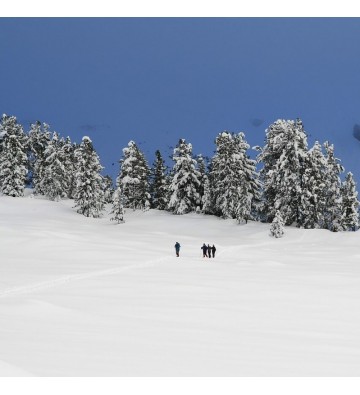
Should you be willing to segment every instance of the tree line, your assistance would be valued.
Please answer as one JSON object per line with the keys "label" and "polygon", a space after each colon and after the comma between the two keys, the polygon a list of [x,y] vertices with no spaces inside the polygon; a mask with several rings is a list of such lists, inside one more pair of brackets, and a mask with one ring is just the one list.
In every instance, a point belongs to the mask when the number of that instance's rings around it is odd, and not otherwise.
{"label": "tree line", "polygon": [[218,134],[215,140],[216,152],[210,159],[192,153],[192,144],[181,138],[172,153],[173,166],[168,168],[159,150],[156,151],[154,164],[150,167],[144,154],[133,140],[124,148],[116,183],[114,188],[111,177],[101,175],[103,168],[90,138],[85,136],[80,144],[71,142],[70,138],[61,137],[45,123],[35,122],[26,134],[15,116],[2,115],[0,125],[0,186],[2,194],[15,197],[23,196],[25,186],[31,186],[37,195],[43,195],[54,201],[66,198],[73,199],[78,213],[91,217],[101,216],[106,204],[111,204],[111,219],[118,223],[124,222],[125,209],[142,210],[154,209],[165,210],[178,215],[195,212],[235,219],[240,223],[246,223],[250,220],[281,223],[310,229],[317,228],[339,231],[358,230],[359,218],[356,184],[350,171],[342,182],[341,175],[345,171],[334,153],[334,146],[328,142],[320,144],[317,140],[312,148],[308,147],[307,136],[301,120],[277,120],[267,128],[264,147],[254,147],[258,153],[256,160],[249,157],[250,147],[245,138],[245,134],[225,131]]}

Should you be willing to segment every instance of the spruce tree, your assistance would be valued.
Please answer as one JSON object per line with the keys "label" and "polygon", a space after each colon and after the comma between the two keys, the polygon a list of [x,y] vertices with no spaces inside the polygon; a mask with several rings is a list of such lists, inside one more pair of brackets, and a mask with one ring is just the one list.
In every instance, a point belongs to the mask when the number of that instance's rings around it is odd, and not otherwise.
{"label": "spruce tree", "polygon": [[120,171],[116,181],[117,181],[117,186],[121,186],[122,193],[124,198],[124,207],[134,209],[132,210],[140,209],[145,211],[150,208],[150,199],[151,197],[149,191],[150,188],[149,181],[150,170],[144,155],[139,149],[134,141],[130,141],[127,147],[123,149],[123,157],[120,161]]}
{"label": "spruce tree", "polygon": [[168,210],[172,211],[174,214],[181,215],[195,211],[200,204],[200,196],[198,192],[200,183],[200,174],[197,168],[197,164],[196,160],[192,158],[192,146],[190,143],[186,143],[185,139],[180,139],[175,149],[174,148],[173,160],[175,163],[172,170],[172,174],[173,174],[170,186],[170,196],[168,206]]}
{"label": "spruce tree", "polygon": [[300,226],[309,229],[324,227],[324,215],[326,203],[326,160],[322,152],[322,148],[320,143],[316,141],[313,147],[309,151],[307,156],[305,169],[302,176],[302,192],[300,206],[300,217],[299,222]]}
{"label": "spruce tree", "polygon": [[28,159],[26,153],[26,147],[27,139],[24,133],[21,125],[17,123],[16,117],[10,117],[4,114],[1,120],[0,127],[0,135],[1,139],[0,148],[0,186],[3,194],[15,197],[23,196],[28,168]]}
{"label": "spruce tree", "polygon": [[113,201],[113,195],[115,191],[114,187],[113,186],[113,182],[112,178],[108,175],[107,175],[103,177],[103,186],[105,203],[112,203]]}
{"label": "spruce tree", "polygon": [[29,161],[29,171],[31,174],[31,185],[33,186],[35,194],[44,194],[44,191],[41,190],[40,183],[46,166],[44,153],[50,141],[50,137],[49,125],[45,123],[41,124],[40,120],[30,125],[30,129],[28,137],[28,142],[27,146]]}
{"label": "spruce tree", "polygon": [[151,196],[151,207],[157,209],[161,210],[165,210],[167,206],[168,202],[168,187],[166,169],[165,162],[163,159],[159,150],[156,150],[155,155],[155,160],[151,172],[150,192]]}
{"label": "spruce tree", "polygon": [[1,191],[4,195],[15,197],[22,196],[24,195],[24,191],[27,172],[27,157],[24,151],[24,148],[16,135],[5,135],[2,144],[3,150],[0,156],[0,169]]}
{"label": "spruce tree", "polygon": [[64,151],[65,141],[59,139],[59,135],[54,131],[51,142],[47,146],[44,153],[44,159],[45,166],[42,178],[40,182],[40,188],[49,199],[58,201],[62,198],[67,197],[69,189],[70,178],[65,167],[65,156]]}
{"label": "spruce tree", "polygon": [[240,190],[240,176],[238,172],[238,166],[235,165],[236,151],[234,141],[234,137],[230,132],[224,131],[217,136],[215,141],[216,147],[216,153],[212,160],[212,167],[210,175],[212,207],[213,207],[215,215],[225,218],[235,218],[238,205],[238,201]]}
{"label": "spruce tree", "polygon": [[277,210],[274,218],[271,224],[270,229],[270,235],[276,238],[280,238],[283,237],[284,233],[284,221],[279,210]]}
{"label": "spruce tree", "polygon": [[120,185],[115,191],[113,194],[113,198],[112,207],[110,214],[113,214],[111,218],[109,219],[112,221],[116,221],[119,225],[119,223],[123,223],[125,222],[124,217],[124,213],[125,213],[124,209],[123,200],[123,196]]}
{"label": "spruce tree", "polygon": [[329,141],[324,143],[326,162],[325,197],[324,227],[334,232],[341,231],[342,227],[341,221],[342,215],[342,204],[341,183],[340,174],[344,171],[344,167],[339,163],[340,161],[334,156],[334,146],[329,144]]}
{"label": "spruce tree", "polygon": [[71,199],[75,199],[76,183],[77,162],[77,159],[75,155],[76,150],[81,146],[75,142],[71,144],[71,148],[68,152],[67,159],[70,162],[68,168],[72,169],[71,180],[69,187],[68,196]]}
{"label": "spruce tree", "polygon": [[66,141],[62,140],[61,149],[62,161],[64,168],[64,175],[65,179],[64,184],[66,187],[65,194],[68,198],[72,198],[73,192],[73,187],[75,180],[75,174],[74,151],[74,147],[69,136],[64,140]]}
{"label": "spruce tree", "polygon": [[204,179],[203,193],[203,197],[202,195],[201,202],[202,212],[205,214],[213,214],[212,204],[211,197],[211,192],[209,176]]}
{"label": "spruce tree", "polygon": [[247,220],[253,217],[254,205],[259,199],[259,183],[257,178],[255,161],[251,160],[247,154],[247,150],[250,148],[245,139],[244,133],[234,134],[224,131],[218,135],[215,142],[217,147],[215,156],[213,157],[210,175],[210,179],[212,202],[212,206],[215,214],[224,218],[236,218],[239,223]]}
{"label": "spruce tree", "polygon": [[256,161],[249,158],[247,151],[250,147],[248,143],[246,142],[244,133],[240,133],[234,136],[234,142],[237,154],[236,157],[237,165],[240,178],[239,200],[236,209],[236,218],[239,223],[245,222],[247,223],[248,219],[255,219],[257,212],[260,199],[260,184],[256,170]]}
{"label": "spruce tree", "polygon": [[76,169],[75,177],[76,181],[75,196],[75,205],[78,209],[77,212],[87,217],[100,217],[104,207],[104,193],[102,187],[103,180],[100,173],[103,168],[100,163],[99,157],[94,149],[91,139],[86,136],[84,136],[81,143],[75,152],[76,164]]}
{"label": "spruce tree", "polygon": [[198,170],[200,175],[199,179],[200,183],[198,191],[200,198],[200,202],[199,211],[204,212],[208,212],[210,209],[210,192],[209,175],[208,175],[206,162],[207,158],[204,158],[200,153],[196,158],[198,166]]}
{"label": "spruce tree", "polygon": [[348,230],[355,231],[359,226],[359,212],[358,210],[359,206],[359,202],[357,198],[358,194],[356,188],[356,184],[354,180],[351,172],[348,172],[345,180],[343,184],[341,189],[342,201],[342,214],[341,223],[343,230]]}
{"label": "spruce tree", "polygon": [[307,139],[301,119],[294,121],[278,120],[270,126],[266,131],[266,143],[262,151],[258,157],[258,161],[262,163],[263,167],[260,171],[260,176],[263,187],[263,205],[262,210],[266,215],[268,221],[272,221],[277,210],[280,210],[285,223],[289,225],[295,222],[300,224],[300,211],[302,191],[302,177],[305,170],[305,163],[307,155]]}

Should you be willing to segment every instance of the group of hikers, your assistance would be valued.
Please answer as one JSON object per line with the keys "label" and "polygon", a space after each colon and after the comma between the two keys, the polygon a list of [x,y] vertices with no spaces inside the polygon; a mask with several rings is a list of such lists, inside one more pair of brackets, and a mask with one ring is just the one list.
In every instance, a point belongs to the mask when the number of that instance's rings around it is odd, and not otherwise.
{"label": "group of hikers", "polygon": [[206,245],[205,242],[201,248],[203,251],[203,255],[204,259],[206,257],[211,258],[211,257],[215,258],[216,246],[215,248],[214,243],[212,247],[208,244],[209,245]]}
{"label": "group of hikers", "polygon": [[[210,244],[206,245],[205,242],[201,248],[203,252],[203,255],[204,259],[206,257],[211,258],[211,257],[215,258],[216,248],[214,244],[211,247]],[[181,245],[177,242],[176,242],[174,247],[175,247],[176,256],[179,257],[180,249]]]}

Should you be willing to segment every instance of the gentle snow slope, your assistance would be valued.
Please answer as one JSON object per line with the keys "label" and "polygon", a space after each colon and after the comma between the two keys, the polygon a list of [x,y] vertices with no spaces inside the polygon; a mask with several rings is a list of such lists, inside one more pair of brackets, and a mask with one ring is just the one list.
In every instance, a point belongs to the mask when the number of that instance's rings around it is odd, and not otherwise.
{"label": "gentle snow slope", "polygon": [[[86,218],[74,212],[72,201],[53,202],[36,198],[12,198],[0,196],[1,263],[0,282],[0,375],[73,376],[353,376],[360,376],[360,233],[333,233],[322,230],[303,230],[287,227],[284,239],[274,239],[268,236],[269,225],[256,223],[240,226],[233,221],[195,214],[179,216],[153,210],[147,213],[126,211],[126,224],[116,225],[106,216],[101,219]],[[200,248],[203,242],[216,244],[217,253],[216,259],[203,259]],[[177,240],[182,245],[180,258],[176,258],[173,246]]]}

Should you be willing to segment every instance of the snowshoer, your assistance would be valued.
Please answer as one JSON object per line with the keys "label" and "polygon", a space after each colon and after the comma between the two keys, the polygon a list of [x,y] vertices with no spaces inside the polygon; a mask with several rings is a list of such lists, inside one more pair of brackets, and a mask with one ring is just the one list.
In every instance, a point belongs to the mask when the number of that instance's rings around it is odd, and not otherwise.
{"label": "snowshoer", "polygon": [[203,257],[207,257],[207,254],[208,248],[205,243],[204,243],[202,247],[201,248],[203,251]]}
{"label": "snowshoer", "polygon": [[175,246],[176,256],[179,257],[180,245],[177,241],[175,244]]}
{"label": "snowshoer", "polygon": [[215,258],[215,256],[216,248],[214,244],[213,244],[212,248],[211,246],[212,254],[213,258]]}
{"label": "snowshoer", "polygon": [[212,250],[210,245],[208,244],[207,248],[208,250],[208,257],[211,258],[211,254]]}

